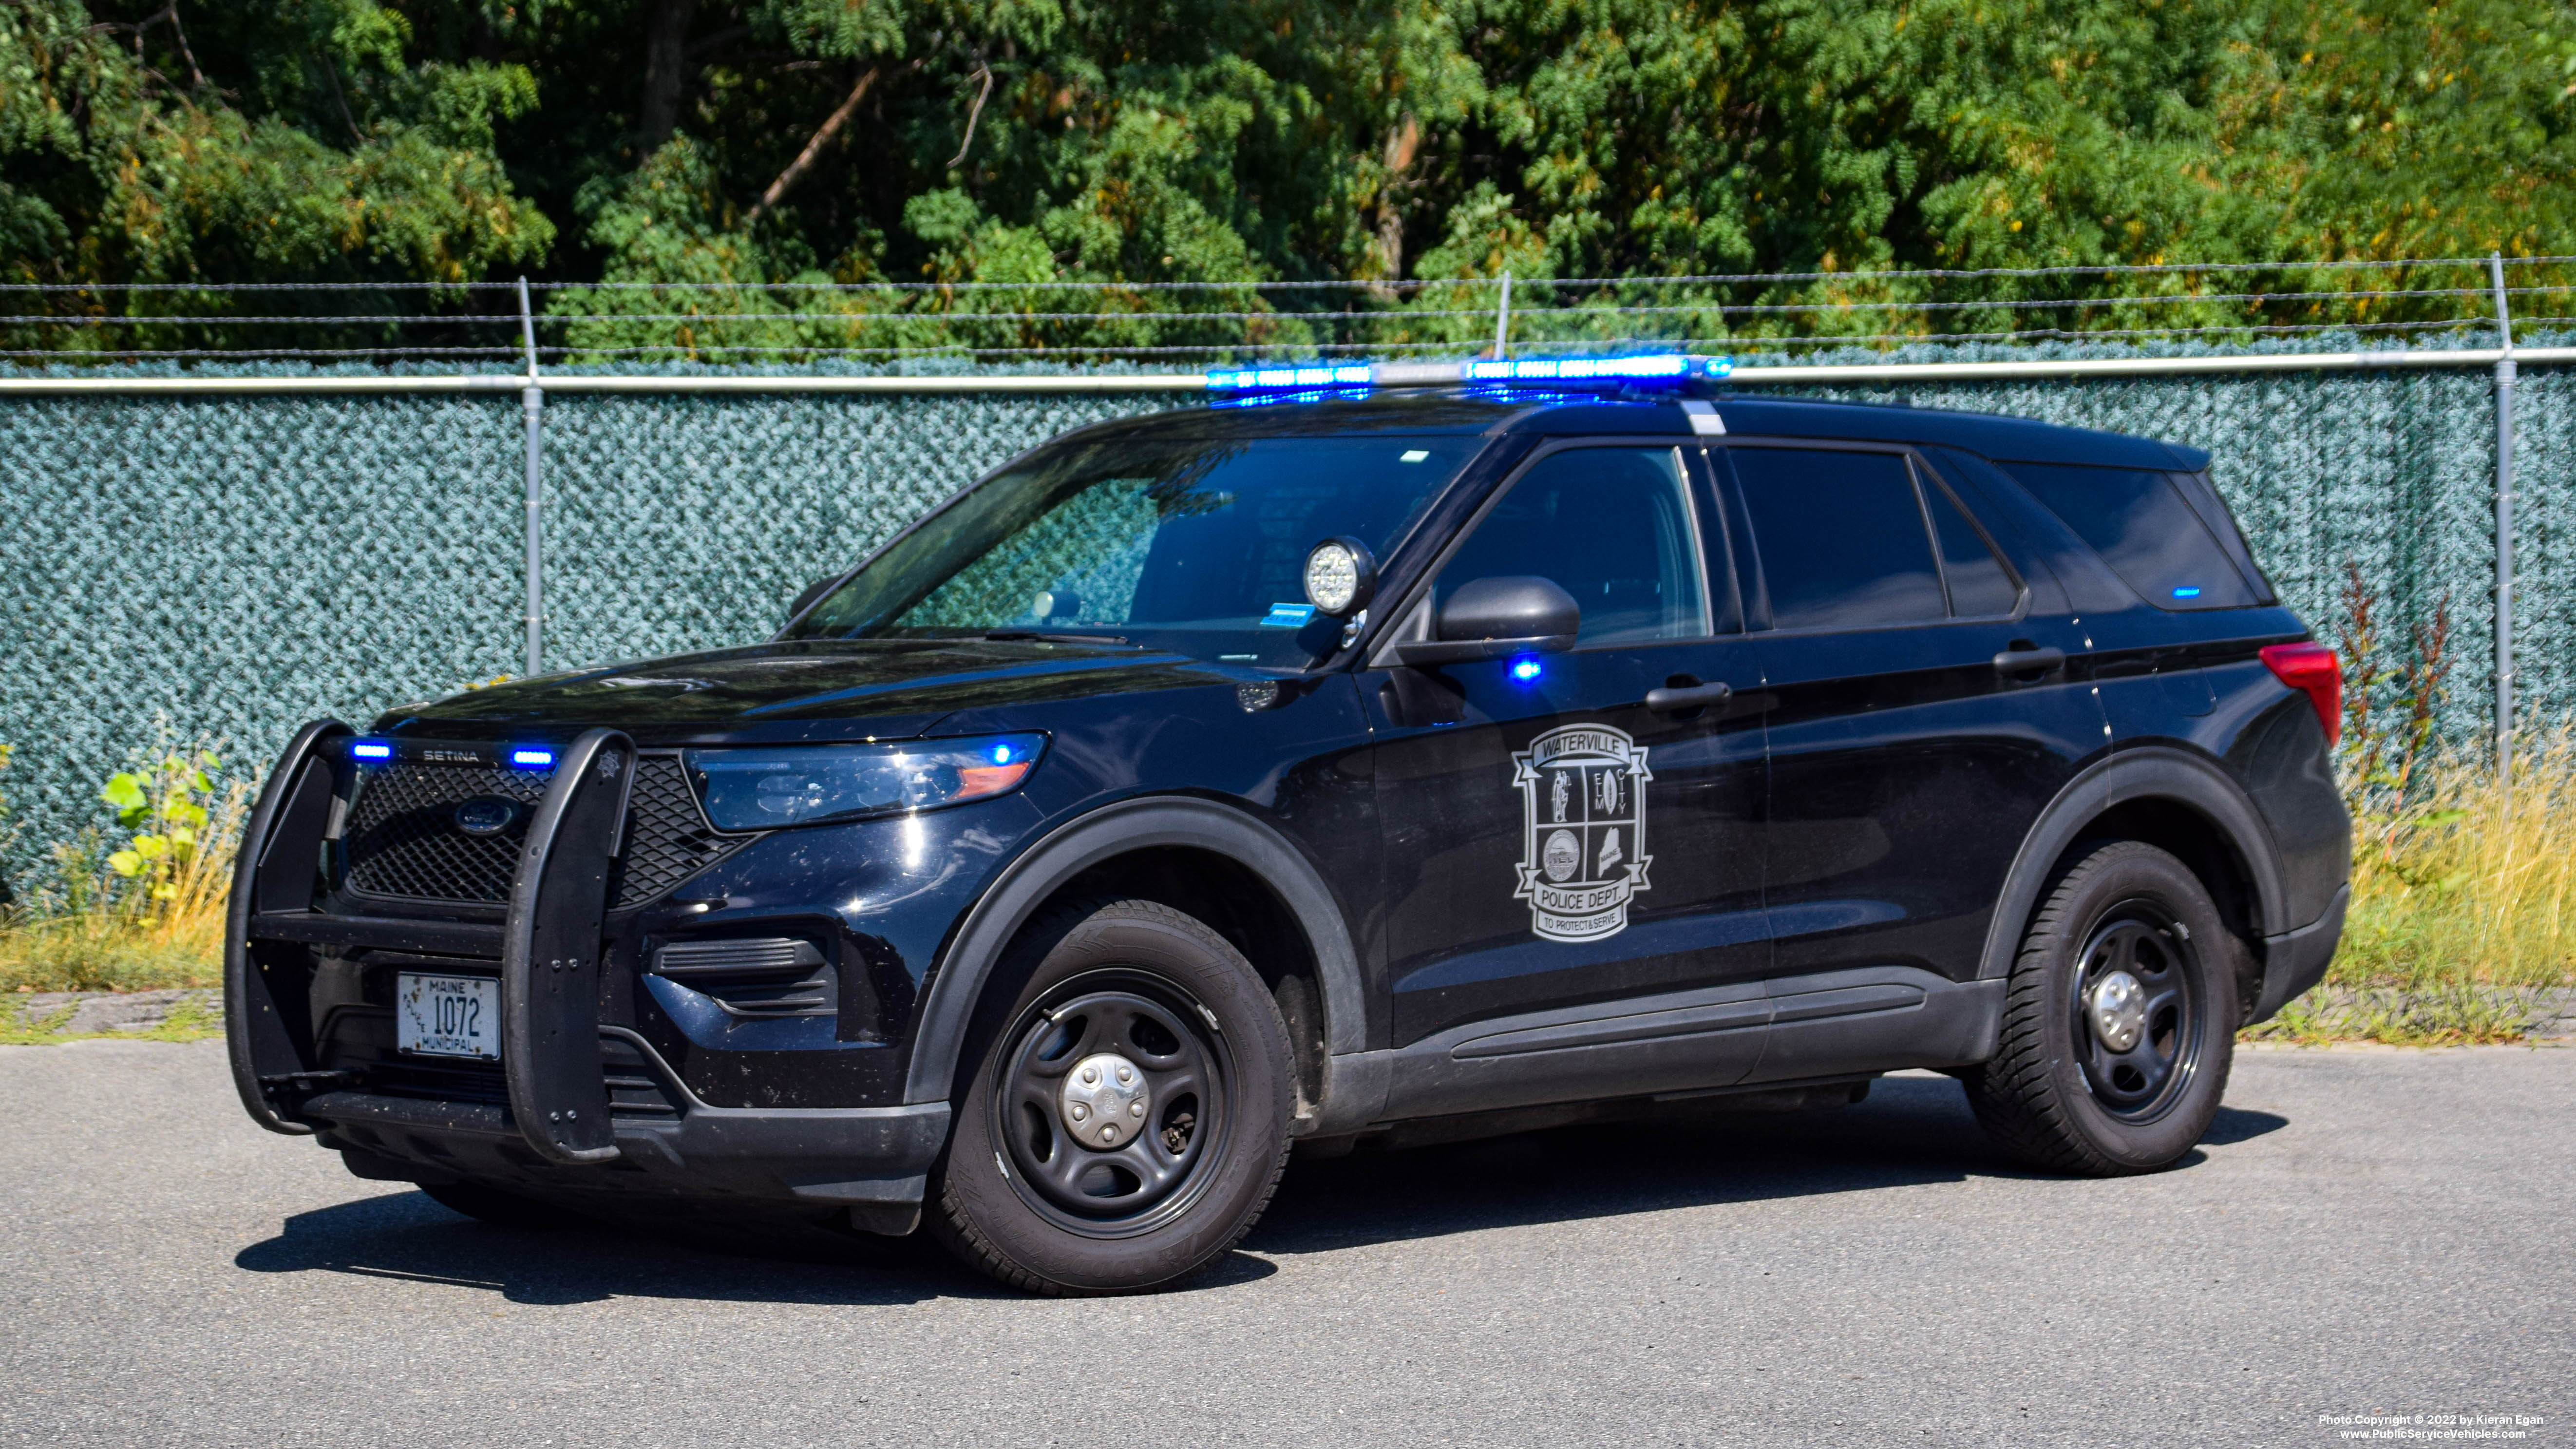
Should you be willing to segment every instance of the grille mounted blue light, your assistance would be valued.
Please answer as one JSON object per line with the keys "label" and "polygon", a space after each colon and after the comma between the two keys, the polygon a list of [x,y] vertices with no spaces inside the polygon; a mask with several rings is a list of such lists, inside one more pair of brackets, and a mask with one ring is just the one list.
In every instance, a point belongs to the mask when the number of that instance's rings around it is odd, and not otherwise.
{"label": "grille mounted blue light", "polygon": [[1722,379],[1732,374],[1732,358],[1680,354],[1651,354],[1630,356],[1508,359],[1434,363],[1357,363],[1270,366],[1209,371],[1204,382],[1209,390],[1235,393],[1300,391],[1324,395],[1320,390],[1401,386],[1440,386],[1471,382],[1572,382],[1681,383],[1696,379]]}
{"label": "grille mounted blue light", "polygon": [[350,744],[349,753],[354,759],[379,761],[390,760],[393,755],[392,745],[386,743],[362,741]]}
{"label": "grille mounted blue light", "polygon": [[510,762],[516,767],[541,769],[552,767],[555,762],[555,755],[552,750],[539,748],[514,748],[510,753]]}

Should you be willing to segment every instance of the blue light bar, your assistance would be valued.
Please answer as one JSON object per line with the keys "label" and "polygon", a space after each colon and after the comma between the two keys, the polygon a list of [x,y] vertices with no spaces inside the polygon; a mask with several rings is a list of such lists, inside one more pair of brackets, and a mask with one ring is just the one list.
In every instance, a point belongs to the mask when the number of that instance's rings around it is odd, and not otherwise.
{"label": "blue light bar", "polygon": [[1204,375],[1209,390],[1228,392],[1262,392],[1402,386],[1440,386],[1474,382],[1682,382],[1697,378],[1722,379],[1732,374],[1732,358],[1674,354],[1632,356],[1474,360],[1462,362],[1286,365],[1211,371]]}
{"label": "blue light bar", "polygon": [[1210,389],[1230,390],[1349,387],[1366,387],[1372,382],[1372,367],[1364,364],[1330,364],[1287,367],[1283,366],[1211,372],[1206,375],[1206,384]]}
{"label": "blue light bar", "polygon": [[353,742],[349,747],[349,753],[354,758],[362,760],[390,760],[393,755],[393,747],[385,742]]}
{"label": "blue light bar", "polygon": [[555,753],[549,749],[535,748],[515,748],[509,753],[512,765],[524,768],[551,768],[555,762]]}

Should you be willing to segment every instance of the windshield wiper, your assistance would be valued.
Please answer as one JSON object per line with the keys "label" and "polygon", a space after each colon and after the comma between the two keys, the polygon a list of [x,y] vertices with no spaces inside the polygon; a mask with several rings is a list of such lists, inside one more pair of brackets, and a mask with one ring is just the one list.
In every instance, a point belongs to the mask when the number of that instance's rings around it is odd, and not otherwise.
{"label": "windshield wiper", "polygon": [[1123,636],[1066,632],[1062,633],[1018,630],[986,631],[981,637],[988,642],[1055,642],[1112,644],[1127,647],[1139,647]]}

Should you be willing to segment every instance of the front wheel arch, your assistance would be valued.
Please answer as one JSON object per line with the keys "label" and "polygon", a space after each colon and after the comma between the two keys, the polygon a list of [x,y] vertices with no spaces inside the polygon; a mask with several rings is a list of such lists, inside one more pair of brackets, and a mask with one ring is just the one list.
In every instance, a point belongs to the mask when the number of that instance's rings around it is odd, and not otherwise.
{"label": "front wheel arch", "polygon": [[1304,855],[1279,834],[1243,810],[1198,797],[1168,796],[1126,800],[1097,809],[1056,829],[1012,863],[971,909],[933,971],[917,1027],[904,1099],[908,1104],[950,1100],[967,1034],[994,966],[1031,921],[1085,877],[1124,858],[1164,850],[1200,851],[1222,857],[1259,880],[1299,926],[1313,961],[1325,1052],[1345,1056],[1365,1049],[1368,1020],[1356,953],[1345,917],[1331,889]]}

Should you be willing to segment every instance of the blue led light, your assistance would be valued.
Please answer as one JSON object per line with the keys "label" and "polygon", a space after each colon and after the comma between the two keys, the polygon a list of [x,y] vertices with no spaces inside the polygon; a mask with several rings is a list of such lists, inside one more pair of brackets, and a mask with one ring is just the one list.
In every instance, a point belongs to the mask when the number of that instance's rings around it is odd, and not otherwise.
{"label": "blue led light", "polygon": [[1525,657],[1516,660],[1510,665],[1509,673],[1514,680],[1525,683],[1541,678],[1543,667],[1538,659]]}
{"label": "blue led light", "polygon": [[1697,377],[1721,379],[1732,374],[1732,358],[1666,354],[1597,357],[1496,359],[1434,363],[1335,363],[1281,364],[1211,371],[1203,375],[1205,386],[1212,391],[1279,394],[1294,391],[1310,396],[1334,395],[1316,391],[1406,385],[1438,386],[1469,382],[1551,382],[1568,381],[1681,382]]}
{"label": "blue led light", "polygon": [[555,753],[549,749],[531,748],[516,748],[511,751],[510,760],[513,765],[525,768],[550,768],[555,762]]}
{"label": "blue led light", "polygon": [[2170,595],[2176,599],[2191,599],[2199,597],[2203,590],[2198,586],[2183,586],[2173,588]]}
{"label": "blue led light", "polygon": [[999,743],[994,746],[991,752],[991,758],[996,765],[1008,764],[1013,759],[1013,750],[1011,745],[1007,743]]}
{"label": "blue led light", "polygon": [[1476,361],[1463,365],[1467,381],[1633,380],[1678,379],[1691,375],[1694,359],[1680,354],[1621,357],[1498,360]]}
{"label": "blue led light", "polygon": [[363,760],[390,760],[394,754],[390,744],[375,742],[357,742],[348,747],[350,754],[355,758]]}

